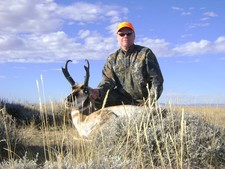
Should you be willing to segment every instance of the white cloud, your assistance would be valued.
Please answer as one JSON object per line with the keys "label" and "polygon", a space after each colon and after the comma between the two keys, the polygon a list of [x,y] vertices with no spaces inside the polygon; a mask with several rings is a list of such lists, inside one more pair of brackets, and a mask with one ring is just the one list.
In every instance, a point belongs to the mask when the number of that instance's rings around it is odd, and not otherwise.
{"label": "white cloud", "polygon": [[209,26],[209,23],[197,23],[193,24],[190,24],[188,28],[191,29],[199,27],[205,27]]}
{"label": "white cloud", "polygon": [[0,51],[0,62],[10,61],[21,62],[45,62],[56,61],[61,59],[64,57],[68,56],[73,55],[73,53],[72,49],[80,48],[80,44],[75,42],[73,38],[69,38],[64,32],[58,31],[60,32],[56,32],[47,34],[43,34],[39,36],[31,35],[26,36],[26,35],[21,36],[20,38],[23,43],[20,48],[18,48],[14,49],[10,48],[3,50]]}
{"label": "white cloud", "polygon": [[116,35],[115,29],[116,31],[117,26],[119,23],[120,22],[115,22],[117,23],[112,24],[105,28],[114,36]]}
{"label": "white cloud", "polygon": [[1,35],[0,33],[0,50],[5,50],[9,49],[13,50],[20,49],[24,46],[24,42],[23,39],[17,36],[13,35]]}
{"label": "white cloud", "polygon": [[[207,54],[212,54],[225,53],[225,47],[224,49],[225,43],[225,36],[220,36],[222,37],[218,37],[215,41],[201,40],[198,42],[188,42],[183,44],[177,45],[172,44],[163,39],[155,39],[143,38],[137,42],[137,43],[148,47],[152,49],[155,54],[159,57],[186,56],[202,55]],[[198,61],[200,60],[196,60],[194,61]]]}
{"label": "white cloud", "polygon": [[206,40],[202,40],[199,42],[189,42],[185,44],[179,45],[173,49],[176,53],[179,53],[183,55],[189,55],[204,54],[210,51],[211,47],[211,42],[210,42]]}
{"label": "white cloud", "polygon": [[98,19],[102,20],[105,16],[101,13],[103,13],[103,8],[100,7],[102,6],[93,4],[81,2],[77,2],[69,6],[59,6],[57,12],[56,10],[56,14],[64,19],[74,20],[75,21],[88,22],[95,21]]}
{"label": "white cloud", "polygon": [[[172,6],[171,8],[172,10],[180,12],[181,15],[184,16],[190,15],[193,14],[189,11],[186,11],[182,8],[176,6]],[[189,10],[193,10],[193,8],[189,8]]]}
{"label": "white cloud", "polygon": [[185,38],[190,37],[193,35],[191,34],[184,34],[180,36],[182,37],[180,38]]}
{"label": "white cloud", "polygon": [[138,41],[137,40],[137,44],[138,44],[151,48],[153,52],[154,53],[158,56],[171,56],[173,55],[173,51],[169,49],[170,45],[168,41],[167,43],[165,39],[153,39],[147,38],[143,38]]}
{"label": "white cloud", "polygon": [[80,30],[79,33],[78,33],[80,38],[82,39],[90,35],[90,31],[88,30]]}
{"label": "white cloud", "polygon": [[199,20],[204,21],[211,19],[208,17],[204,17]]}
{"label": "white cloud", "polygon": [[116,39],[112,37],[103,37],[96,33],[93,33],[92,36],[87,37],[85,40],[84,46],[87,46],[88,47],[87,50],[90,50],[98,52],[106,50],[111,51],[116,49],[117,45]]}
{"label": "white cloud", "polygon": [[[206,12],[202,14],[204,16],[198,20],[202,21],[201,22],[193,23],[193,21],[192,21],[186,25],[188,25],[188,26],[187,30],[197,28],[206,27],[210,25],[210,23],[209,22],[205,22],[203,21],[208,21],[210,18],[218,16],[215,12],[209,11],[210,12]],[[182,15],[180,16],[188,16],[193,14],[193,16],[196,12],[193,7],[189,8],[187,9],[189,10],[186,10],[180,7],[174,6],[170,8],[173,8],[171,9],[178,12]]]}
{"label": "white cloud", "polygon": [[[32,36],[26,37],[25,35],[20,37],[22,42],[23,42],[19,50],[18,48],[5,50],[0,50],[0,62],[59,62],[64,61],[67,59],[78,60],[86,58],[97,59],[105,59],[110,53],[114,51],[118,48],[118,44],[115,37],[111,36],[106,37],[99,34],[99,33],[88,30],[83,31],[78,33],[79,38],[82,35],[83,39],[83,42],[78,42],[76,38],[72,38],[68,36],[68,35],[61,31],[47,34],[43,34],[40,36]],[[198,42],[188,42],[184,44],[177,45],[169,43],[164,39],[154,39],[146,38],[138,39],[135,43],[149,47],[158,57],[186,56],[187,56],[222,53],[225,53],[225,37],[221,36],[214,41],[202,40]],[[86,36],[81,34],[87,34],[92,36]]]}
{"label": "white cloud", "polygon": [[53,1],[47,0],[20,0],[16,1],[12,0],[1,0],[0,5],[0,30],[1,32],[12,33],[22,32],[23,33],[45,32],[55,30],[61,23],[60,19],[54,17],[54,11],[57,10],[57,6]]}
{"label": "white cloud", "polygon": [[[84,42],[78,42],[77,38],[72,38],[68,36],[65,32],[61,31],[45,34],[38,36],[33,35],[28,37],[24,35],[20,37],[20,38],[23,43],[19,48],[12,49],[12,48],[5,49],[0,51],[0,62],[41,62],[58,62],[66,60],[68,58],[75,60],[77,60],[85,58],[98,59],[106,57],[109,53],[109,52],[114,50],[118,48],[116,38],[112,37],[103,37],[99,34],[95,32],[91,32],[90,30],[85,30],[87,31],[79,32],[78,37],[83,37]],[[5,39],[9,39],[6,35]],[[86,35],[91,34],[91,37]],[[2,44],[5,42],[1,42]]]}
{"label": "white cloud", "polygon": [[[109,6],[102,4],[94,4],[81,2],[77,2],[67,6],[62,6],[56,3],[52,0],[0,0],[0,62],[60,62],[68,59],[77,60],[86,58],[97,59],[105,59],[109,54],[118,48],[118,44],[115,37],[115,30],[118,23],[121,19],[121,14],[125,17],[129,9],[116,6]],[[213,42],[206,40],[202,40],[198,42],[190,42],[178,45],[172,44],[164,39],[152,39],[147,37],[140,39],[136,39],[138,44],[146,46],[152,49],[155,54],[160,57],[179,56],[181,55],[186,56],[213,53],[225,53],[225,37],[221,36]],[[67,29],[77,29],[73,33],[78,33],[71,36],[63,31],[63,26],[67,25]],[[93,26],[100,27],[106,31],[104,34],[100,34]],[[173,10],[182,11],[184,10],[178,7],[172,7]],[[191,25],[194,27],[207,26],[207,23],[199,25]],[[207,16],[211,15],[211,17],[216,13],[208,13]],[[185,35],[189,36],[190,34]]]}
{"label": "white cloud", "polygon": [[[122,16],[128,12],[127,8],[124,8],[116,6],[109,6],[102,4],[96,4],[81,2],[76,2],[68,6],[64,6],[57,4],[52,0],[20,0],[16,1],[12,0],[1,0],[0,5],[0,62],[48,62],[64,60],[69,57],[76,59],[80,59],[84,57],[89,57],[96,58],[103,57],[107,51],[115,48],[115,40],[112,40],[111,33],[112,35],[111,29],[105,27],[101,28],[108,30],[109,36],[107,37],[102,37],[94,31],[81,29],[77,31],[79,35],[70,38],[63,30],[63,25],[73,25],[77,29],[78,25],[96,24],[102,19],[101,25],[104,22],[110,23],[114,26],[116,22],[120,21]],[[94,36],[89,37],[90,33]],[[91,52],[87,52],[90,48]],[[83,39],[83,42],[78,40]]]}
{"label": "white cloud", "polygon": [[190,42],[180,45],[179,45],[172,49],[172,50],[176,52],[176,56],[177,55],[179,54],[184,56],[199,55],[210,54],[225,53],[225,47],[224,49],[225,43],[225,36],[220,36],[222,37],[218,37],[214,42],[211,42],[207,40],[202,40],[198,42]]}
{"label": "white cloud", "polygon": [[215,40],[214,45],[214,49],[218,52],[225,53],[225,36],[220,36],[222,37],[219,37]]}
{"label": "white cloud", "polygon": [[212,12],[207,12],[203,13],[203,15],[204,17],[199,20],[204,21],[208,20],[213,17],[217,17],[218,15],[216,13]]}
{"label": "white cloud", "polygon": [[52,0],[16,0],[18,1],[10,0],[1,0],[0,5],[0,32],[11,33],[44,33],[58,30],[63,24],[66,20],[69,24],[79,22],[76,24],[81,24],[87,22],[93,22],[101,20],[108,20],[111,22],[117,22],[122,19],[119,16],[128,12],[127,8],[123,8],[116,6],[109,6],[102,4],[94,4],[82,2],[76,2],[71,5],[67,6],[61,6],[57,4]]}
{"label": "white cloud", "polygon": [[186,16],[187,15],[191,15],[191,12],[182,12],[181,15]]}
{"label": "white cloud", "polygon": [[184,9],[176,6],[172,6],[171,9],[177,11],[183,11]]}
{"label": "white cloud", "polygon": [[216,13],[211,11],[212,12],[205,12],[203,15],[210,17],[214,17],[218,16]]}

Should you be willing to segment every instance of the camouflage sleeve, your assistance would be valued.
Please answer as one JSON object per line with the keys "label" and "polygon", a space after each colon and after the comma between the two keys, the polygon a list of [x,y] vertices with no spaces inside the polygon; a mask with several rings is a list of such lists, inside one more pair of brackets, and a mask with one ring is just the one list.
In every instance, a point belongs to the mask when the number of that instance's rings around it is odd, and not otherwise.
{"label": "camouflage sleeve", "polygon": [[146,60],[146,64],[148,77],[149,81],[148,81],[150,93],[151,98],[156,99],[157,99],[161,96],[163,89],[163,84],[164,80],[161,72],[160,67],[156,58],[156,57],[152,51],[151,50],[147,53]]}
{"label": "camouflage sleeve", "polygon": [[109,58],[108,58],[103,68],[102,73],[102,80],[99,84],[98,87],[100,90],[100,94],[101,98],[104,98],[107,91],[107,90],[111,90],[115,88],[116,85],[113,75],[114,74],[112,66]]}

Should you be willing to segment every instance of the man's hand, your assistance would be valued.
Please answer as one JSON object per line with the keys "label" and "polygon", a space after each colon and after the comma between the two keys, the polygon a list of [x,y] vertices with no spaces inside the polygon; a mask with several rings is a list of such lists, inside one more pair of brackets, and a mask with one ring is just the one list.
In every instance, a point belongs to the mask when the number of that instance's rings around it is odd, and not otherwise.
{"label": "man's hand", "polygon": [[90,99],[95,100],[100,97],[100,93],[99,89],[92,89],[90,97]]}

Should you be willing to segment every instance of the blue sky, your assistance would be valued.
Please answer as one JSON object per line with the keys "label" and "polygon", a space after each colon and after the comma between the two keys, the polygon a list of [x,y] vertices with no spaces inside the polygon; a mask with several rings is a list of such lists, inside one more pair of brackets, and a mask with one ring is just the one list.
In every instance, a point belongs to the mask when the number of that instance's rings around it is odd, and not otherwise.
{"label": "blue sky", "polygon": [[70,85],[63,76],[61,69],[67,59],[73,60],[73,64],[69,64],[69,69],[76,82],[83,82],[85,73],[83,66],[85,63],[84,59],[89,59],[91,66],[90,86],[95,88],[101,80],[101,72],[105,61],[109,54],[119,48],[115,35],[116,25],[122,21],[128,21],[132,22],[135,28],[136,36],[135,43],[141,45],[151,48],[157,57],[164,77],[164,90],[159,102],[164,103],[199,104],[197,103],[210,104],[225,104],[225,98],[225,13],[224,11],[225,1],[221,0],[212,1],[208,0],[203,1],[195,0],[157,0],[121,1],[117,0],[109,1],[103,0],[97,1],[91,0],[87,1],[63,0],[1,0],[0,5],[0,97],[12,101],[18,101],[36,103],[40,100],[45,101],[62,101],[64,97],[70,93]]}

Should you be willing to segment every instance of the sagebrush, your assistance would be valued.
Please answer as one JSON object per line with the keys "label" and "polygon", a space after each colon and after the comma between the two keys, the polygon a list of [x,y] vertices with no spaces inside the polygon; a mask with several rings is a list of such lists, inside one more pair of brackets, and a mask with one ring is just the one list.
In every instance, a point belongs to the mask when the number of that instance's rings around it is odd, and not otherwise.
{"label": "sagebrush", "polygon": [[[146,105],[146,111],[137,115],[132,118],[122,118],[106,126],[98,133],[87,140],[80,138],[70,122],[69,116],[63,106],[63,103],[55,103],[54,106],[50,105],[46,105],[44,113],[34,106],[30,109],[29,105],[21,106],[17,109],[14,103],[8,103],[8,108],[11,104],[11,109],[4,107],[5,103],[1,101],[0,132],[1,139],[0,142],[0,157],[1,163],[0,168],[212,168],[221,168],[225,167],[225,135],[224,126],[218,126],[185,110],[177,111],[171,105],[165,106],[156,105],[154,108]],[[14,105],[13,111],[22,118],[24,113],[34,114],[37,120],[31,118],[25,123],[21,122],[17,123],[17,120],[10,111]],[[45,114],[45,116],[41,116],[41,112]]]}

